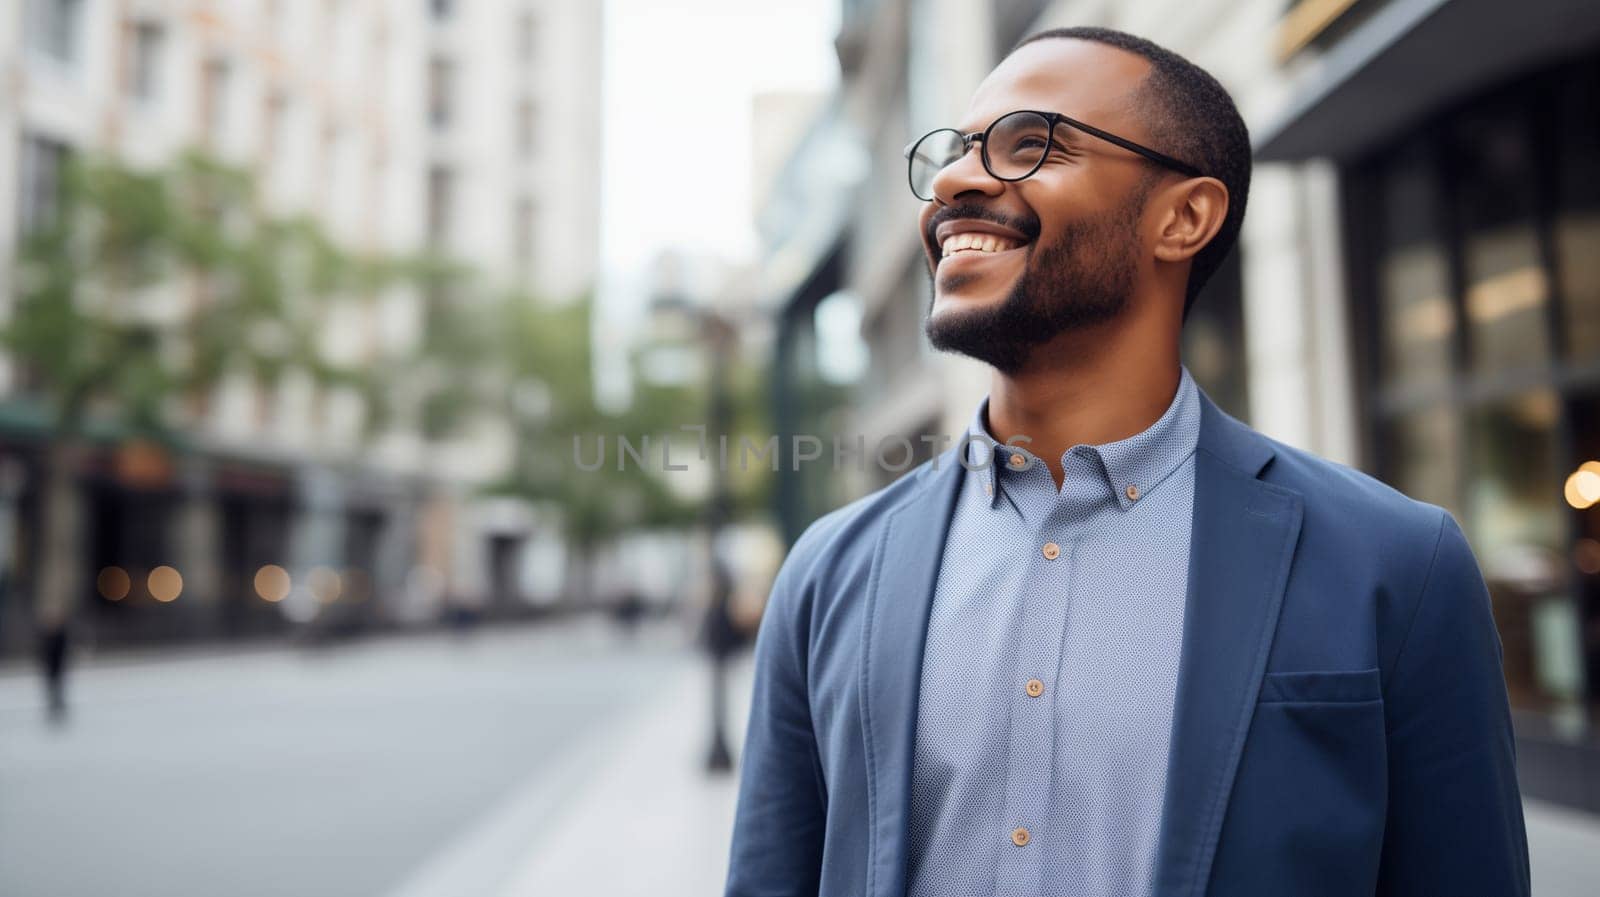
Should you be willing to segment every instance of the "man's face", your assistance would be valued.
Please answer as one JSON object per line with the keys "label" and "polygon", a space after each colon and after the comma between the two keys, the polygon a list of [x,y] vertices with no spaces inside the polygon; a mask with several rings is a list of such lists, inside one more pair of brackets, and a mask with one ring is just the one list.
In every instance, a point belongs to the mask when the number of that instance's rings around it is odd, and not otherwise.
{"label": "man's face", "polygon": [[[1146,256],[1138,227],[1143,206],[1157,175],[1139,156],[1062,124],[1055,127],[1055,144],[1036,173],[1019,182],[1002,182],[986,173],[977,147],[939,174],[933,183],[935,200],[924,205],[919,221],[934,283],[927,332],[935,347],[970,355],[1008,373],[1021,369],[1033,348],[1064,332],[1096,325],[1115,318],[1126,306]],[[1138,116],[1136,94],[1150,64],[1139,56],[1095,42],[1049,38],[1024,46],[1008,57],[982,82],[958,128],[964,133],[980,131],[1005,113],[1023,109],[1060,112],[1142,144],[1150,140]]]}

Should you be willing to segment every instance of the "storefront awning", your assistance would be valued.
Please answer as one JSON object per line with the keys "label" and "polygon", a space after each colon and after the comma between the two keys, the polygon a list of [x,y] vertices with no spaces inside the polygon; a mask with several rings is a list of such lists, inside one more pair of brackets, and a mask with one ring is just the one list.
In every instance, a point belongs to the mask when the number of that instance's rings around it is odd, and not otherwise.
{"label": "storefront awning", "polygon": [[1593,0],[1521,0],[1513,5],[1500,0],[1392,0],[1325,53],[1297,82],[1281,116],[1255,134],[1256,157],[1261,161],[1295,161],[1319,157],[1350,158],[1406,130],[1431,113],[1485,87],[1578,52],[1600,40],[1600,5]]}

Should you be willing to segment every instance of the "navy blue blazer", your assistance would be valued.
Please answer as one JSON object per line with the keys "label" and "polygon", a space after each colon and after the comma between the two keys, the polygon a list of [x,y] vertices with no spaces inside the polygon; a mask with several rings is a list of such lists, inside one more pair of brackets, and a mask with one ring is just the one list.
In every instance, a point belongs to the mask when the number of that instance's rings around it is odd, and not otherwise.
{"label": "navy blue blazer", "polygon": [[[1412,500],[1361,473],[1269,439],[1220,411],[1203,392],[1184,633],[1155,884],[1157,895],[1526,895],[1529,867],[1499,640],[1482,576],[1462,532],[1447,511]],[[755,678],[726,892],[729,897],[899,897],[905,893],[912,761],[923,646],[937,572],[962,469],[952,449],[885,488],[817,520],[794,546],[775,583],[755,648]]]}

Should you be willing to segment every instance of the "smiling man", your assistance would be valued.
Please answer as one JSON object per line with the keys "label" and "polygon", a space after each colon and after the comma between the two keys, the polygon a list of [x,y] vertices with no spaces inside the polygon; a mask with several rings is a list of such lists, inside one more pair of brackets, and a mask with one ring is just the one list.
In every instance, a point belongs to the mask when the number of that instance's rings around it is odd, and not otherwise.
{"label": "smiling man", "polygon": [[1522,895],[1530,879],[1499,644],[1482,575],[1454,518],[1353,471],[1268,439],[1218,410],[1179,362],[1179,337],[1188,308],[1238,236],[1250,175],[1248,134],[1228,94],[1204,71],[1147,41],[1103,29],[1065,29],[1027,39],[983,81],[958,127],[930,132],[906,151],[934,290],[926,328],[934,345],[990,364],[990,389],[958,447],[880,491],[818,520],[796,544],[776,582],[761,631],[727,894],[946,897],[1072,895]]}

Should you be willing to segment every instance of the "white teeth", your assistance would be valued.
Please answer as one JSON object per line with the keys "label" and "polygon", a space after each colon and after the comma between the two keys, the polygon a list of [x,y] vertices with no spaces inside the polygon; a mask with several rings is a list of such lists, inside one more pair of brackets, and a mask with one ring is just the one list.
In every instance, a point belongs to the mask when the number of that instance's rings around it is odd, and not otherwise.
{"label": "white teeth", "polygon": [[944,241],[941,248],[943,257],[947,257],[959,251],[1001,252],[1016,248],[1020,244],[1015,241],[995,235],[969,232],[952,235]]}

